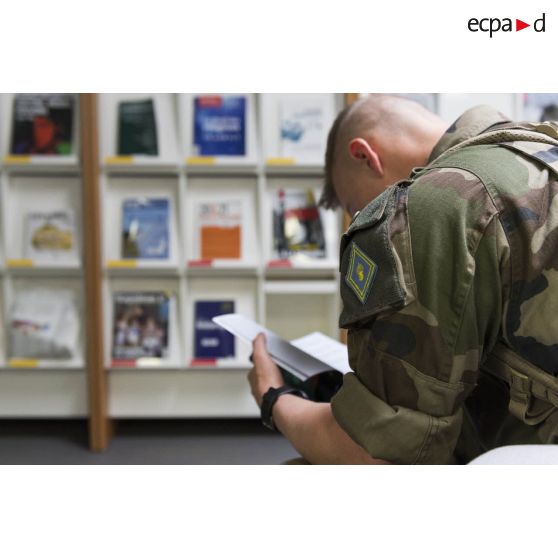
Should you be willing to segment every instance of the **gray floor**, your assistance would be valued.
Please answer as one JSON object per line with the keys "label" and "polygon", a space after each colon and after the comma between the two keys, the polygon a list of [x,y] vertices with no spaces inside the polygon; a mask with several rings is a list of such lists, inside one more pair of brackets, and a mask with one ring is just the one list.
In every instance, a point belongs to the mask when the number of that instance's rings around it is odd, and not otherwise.
{"label": "gray floor", "polygon": [[90,452],[87,447],[87,426],[85,421],[18,421],[0,420],[0,464],[278,464],[297,455],[295,451],[283,436],[267,431],[257,420],[203,420],[117,421],[115,435],[107,451],[99,454]]}

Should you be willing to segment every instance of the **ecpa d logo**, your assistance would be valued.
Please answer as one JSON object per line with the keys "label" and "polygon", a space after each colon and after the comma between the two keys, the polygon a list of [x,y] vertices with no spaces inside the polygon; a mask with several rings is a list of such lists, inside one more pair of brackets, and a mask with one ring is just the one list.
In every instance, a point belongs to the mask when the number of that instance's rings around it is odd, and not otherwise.
{"label": "ecpa d logo", "polygon": [[543,13],[541,17],[535,20],[532,25],[522,20],[515,18],[515,27],[514,27],[512,18],[471,18],[468,22],[468,29],[472,32],[488,32],[491,39],[493,34],[499,32],[507,32],[520,31],[529,27],[532,27],[535,32],[545,32],[545,27],[546,23],[545,18],[545,13]]}

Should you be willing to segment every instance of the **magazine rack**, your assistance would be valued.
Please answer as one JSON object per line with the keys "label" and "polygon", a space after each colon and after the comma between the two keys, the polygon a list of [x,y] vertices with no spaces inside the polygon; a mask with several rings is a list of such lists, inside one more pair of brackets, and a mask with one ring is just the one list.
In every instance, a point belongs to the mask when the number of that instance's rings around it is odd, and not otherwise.
{"label": "magazine rack", "polygon": [[[340,217],[337,213],[324,214],[328,257],[312,265],[298,266],[284,262],[270,267],[272,234],[271,198],[276,188],[311,188],[318,192],[322,181],[322,161],[305,162],[283,161],[261,148],[263,135],[271,136],[267,127],[279,124],[265,112],[277,107],[278,96],[246,95],[245,156],[205,156],[194,148],[194,108],[197,97],[218,98],[215,94],[148,95],[134,96],[101,94],[99,98],[99,123],[101,142],[101,196],[103,240],[103,296],[105,365],[108,371],[108,415],[112,418],[135,417],[256,417],[258,413],[246,381],[250,350],[235,340],[235,358],[209,360],[197,358],[194,353],[195,301],[233,300],[237,311],[265,323],[267,303],[281,311],[285,320],[296,315],[302,298],[308,301],[305,308],[314,311],[323,306],[332,310],[316,312],[314,325],[328,335],[337,336],[337,323],[336,252],[340,229]],[[176,334],[169,344],[171,358],[145,365],[116,366],[111,360],[113,320],[112,293],[121,291],[168,290],[174,294],[176,303]],[[170,236],[172,240],[169,258],[161,261],[122,260],[121,245],[122,200],[134,196],[162,196],[171,200]],[[154,99],[159,130],[171,130],[168,136],[172,140],[160,157],[123,159],[114,154],[117,119],[117,102],[135,99]],[[197,220],[200,204],[224,202],[237,203],[242,214],[240,259],[203,258],[200,249],[200,234]],[[328,128],[342,101],[342,96],[320,95],[321,102],[327,107],[324,126]]]}
{"label": "magazine rack", "polygon": [[[84,316],[81,213],[82,178],[78,155],[80,151],[80,99],[74,95],[74,113],[72,130],[71,153],[63,155],[13,155],[10,150],[13,119],[14,94],[0,95],[0,353],[0,418],[29,417],[88,417],[87,384],[84,345],[84,319],[80,325],[80,341],[72,359],[60,360],[25,358],[11,354],[8,341],[8,315],[15,296],[23,290],[38,288],[52,288],[68,290],[73,293],[79,315]],[[30,258],[26,250],[26,219],[30,212],[47,212],[70,209],[75,215],[74,241],[78,248],[75,257],[52,262]]]}

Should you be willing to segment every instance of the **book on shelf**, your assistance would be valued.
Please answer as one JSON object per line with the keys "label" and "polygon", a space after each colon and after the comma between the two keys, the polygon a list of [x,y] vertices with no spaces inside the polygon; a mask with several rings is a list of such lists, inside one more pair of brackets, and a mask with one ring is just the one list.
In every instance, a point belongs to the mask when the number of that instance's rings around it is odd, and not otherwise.
{"label": "book on shelf", "polygon": [[167,292],[160,291],[142,292],[114,292],[113,297],[113,334],[112,357],[114,361],[141,361],[141,359],[164,359],[168,357],[169,349],[169,322],[170,306],[173,296]]}
{"label": "book on shelf", "polygon": [[28,289],[18,289],[15,293],[9,316],[9,330],[10,352],[11,358],[52,359],[68,360],[76,357],[78,353],[80,322],[78,310],[76,304],[74,292],[70,290],[47,288],[30,288]]}
{"label": "book on shelf", "polygon": [[274,256],[279,259],[306,260],[313,258],[322,258],[326,257],[325,239],[322,221],[315,199],[313,189],[280,189],[274,194],[273,207],[273,240]]}
{"label": "book on shelf", "polygon": [[558,120],[558,93],[541,93],[531,94],[523,94],[523,120],[536,122],[553,121]]}
{"label": "book on shelf", "polygon": [[16,94],[13,103],[13,116],[11,142],[11,155],[70,155],[74,149],[72,142],[74,121],[74,96],[70,94]]}
{"label": "book on shelf", "polygon": [[286,158],[294,158],[298,160],[317,161],[322,162],[324,156],[326,140],[329,124],[326,120],[327,110],[325,104],[327,98],[317,97],[306,99],[298,97],[282,97],[279,102],[280,126],[280,156]]}
{"label": "book on shelf", "polygon": [[156,156],[159,154],[157,129],[157,123],[153,98],[139,100],[121,101],[118,104],[118,136],[117,143],[118,155],[141,155]]}
{"label": "book on shelf", "polygon": [[163,260],[169,258],[169,238],[170,198],[130,198],[122,201],[122,258],[129,259]]}
{"label": "book on shelf", "polygon": [[202,156],[246,156],[246,96],[210,96],[206,95],[194,97],[194,147],[195,155]]}
{"label": "book on shelf", "polygon": [[304,390],[310,399],[317,401],[329,401],[343,383],[343,375],[351,371],[348,359],[347,346],[319,332],[314,332],[289,342],[283,339],[268,329],[242,315],[233,313],[214,317],[214,322],[236,336],[250,346],[259,333],[263,333],[266,338],[266,347],[273,361],[277,364],[286,383]]}
{"label": "book on shelf", "polygon": [[234,336],[214,322],[213,318],[224,313],[233,313],[235,308],[235,304],[234,300],[199,300],[195,302],[194,353],[194,359],[210,359],[235,358],[235,343]]}
{"label": "book on shelf", "polygon": [[75,216],[72,210],[67,209],[53,212],[40,212],[36,211],[28,213],[26,217],[26,232],[25,257],[41,263],[61,263],[77,259]]}
{"label": "book on shelf", "polygon": [[242,255],[241,247],[242,243],[242,225],[243,219],[242,204],[241,200],[227,200],[218,202],[201,202],[197,204],[196,211],[197,229],[199,237],[199,252],[201,259],[241,259]]}

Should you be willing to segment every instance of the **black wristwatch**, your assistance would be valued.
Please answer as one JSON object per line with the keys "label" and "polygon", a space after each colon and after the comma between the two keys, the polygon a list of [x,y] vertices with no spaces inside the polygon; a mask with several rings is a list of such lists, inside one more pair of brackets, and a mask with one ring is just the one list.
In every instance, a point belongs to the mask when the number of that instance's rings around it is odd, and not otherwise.
{"label": "black wristwatch", "polygon": [[280,396],[286,394],[292,394],[297,395],[305,399],[309,399],[307,395],[304,391],[291,386],[284,385],[276,389],[272,387],[263,395],[261,409],[261,418],[263,425],[272,430],[277,432],[278,430],[274,425],[272,413],[273,407]]}

